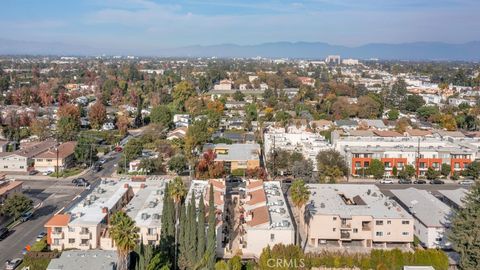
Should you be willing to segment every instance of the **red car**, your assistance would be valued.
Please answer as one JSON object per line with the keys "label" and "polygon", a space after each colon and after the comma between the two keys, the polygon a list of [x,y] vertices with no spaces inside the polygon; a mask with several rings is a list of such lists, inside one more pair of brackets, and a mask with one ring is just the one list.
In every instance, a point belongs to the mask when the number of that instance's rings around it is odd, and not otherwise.
{"label": "red car", "polygon": [[118,146],[116,147],[115,147],[114,151],[117,152],[122,152],[123,148],[119,146]]}

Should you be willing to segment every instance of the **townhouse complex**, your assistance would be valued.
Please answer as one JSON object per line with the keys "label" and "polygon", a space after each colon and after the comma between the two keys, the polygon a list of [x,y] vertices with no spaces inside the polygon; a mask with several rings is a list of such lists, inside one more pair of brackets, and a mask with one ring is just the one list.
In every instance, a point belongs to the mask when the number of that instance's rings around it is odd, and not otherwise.
{"label": "townhouse complex", "polygon": [[145,244],[158,244],[161,226],[162,204],[167,180],[156,177],[152,177],[146,180],[138,181],[129,179],[111,180],[105,179],[87,196],[62,213],[54,215],[45,225],[47,232],[47,241],[52,250],[77,249],[85,250],[90,249],[99,249],[112,250],[116,247],[109,235],[108,224],[110,216],[121,209],[135,221],[136,226],[140,229],[139,233]]}
{"label": "townhouse complex", "polygon": [[407,164],[416,167],[417,175],[421,176],[425,175],[429,167],[439,171],[444,163],[451,166],[451,173],[459,172],[465,169],[467,165],[477,158],[479,151],[478,145],[479,141],[477,138],[457,137],[451,135],[457,135],[457,132],[451,133],[445,132],[430,134],[430,136],[414,136],[407,134],[403,135],[399,133],[391,131],[374,132],[370,131],[352,131],[348,132],[334,131],[332,134],[332,147],[341,153],[345,157],[352,175],[362,175],[363,169],[368,168],[371,163],[372,159],[379,159],[385,166],[385,175],[392,175],[394,166],[401,171]]}
{"label": "townhouse complex", "polygon": [[286,245],[295,243],[295,233],[292,221],[281,187],[280,182],[276,181],[266,182],[251,179],[246,182],[246,191],[240,195],[240,238],[241,250],[243,254],[249,254],[258,258],[265,247],[281,243]]}
{"label": "townhouse complex", "polygon": [[413,240],[414,234],[414,221],[411,215],[397,203],[386,196],[374,185],[318,184],[309,184],[308,187],[311,193],[310,201],[305,208],[305,220],[301,219],[300,229],[308,236],[307,243],[310,247],[316,248],[343,247],[408,247]]}

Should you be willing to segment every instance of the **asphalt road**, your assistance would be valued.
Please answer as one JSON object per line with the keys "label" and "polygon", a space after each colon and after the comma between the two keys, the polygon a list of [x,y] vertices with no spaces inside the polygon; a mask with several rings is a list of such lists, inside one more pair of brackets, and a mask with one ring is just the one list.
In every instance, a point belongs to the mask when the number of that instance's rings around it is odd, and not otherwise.
{"label": "asphalt road", "polygon": [[[33,217],[29,220],[13,228],[8,237],[0,242],[0,265],[7,259],[22,257],[21,252],[26,245],[35,243],[36,236],[44,230],[44,225],[50,218],[55,213],[71,206],[74,202],[82,199],[90,190],[83,187],[76,187],[71,183],[71,179],[49,179],[35,180],[32,176],[27,180],[23,179],[23,186],[24,194],[30,197],[34,202],[34,204],[40,204],[40,206],[34,213]],[[94,188],[100,181],[102,177],[111,176],[116,169],[114,165],[120,160],[120,154],[116,153],[112,153],[109,161],[102,165],[103,169],[96,173],[89,171],[81,176],[91,183],[91,188]]]}

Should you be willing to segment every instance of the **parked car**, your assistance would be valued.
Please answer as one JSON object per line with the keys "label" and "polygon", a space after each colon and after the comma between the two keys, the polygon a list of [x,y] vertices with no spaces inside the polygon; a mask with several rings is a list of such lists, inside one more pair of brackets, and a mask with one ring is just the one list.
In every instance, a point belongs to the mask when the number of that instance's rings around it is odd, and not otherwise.
{"label": "parked car", "polygon": [[428,183],[424,180],[416,180],[415,179],[414,184],[425,184]]}
{"label": "parked car", "polygon": [[5,239],[8,235],[9,234],[9,230],[6,228],[0,228],[0,240],[1,240]]}
{"label": "parked car", "polygon": [[118,153],[123,151],[123,148],[119,146],[118,146],[114,148],[115,152],[117,152]]}
{"label": "parked car", "polygon": [[72,182],[75,186],[84,186],[86,187],[90,185],[90,183],[86,180],[83,178],[75,178],[77,179],[73,179]]}
{"label": "parked car", "polygon": [[400,179],[398,182],[398,184],[412,184],[412,181],[409,179]]}
{"label": "parked car", "polygon": [[438,179],[433,179],[435,180],[431,180],[430,183],[431,184],[436,184],[434,185],[440,184],[444,184],[446,183],[442,180]]}
{"label": "parked car", "polygon": [[44,238],[47,234],[45,232],[41,232],[38,236],[37,234],[36,240],[37,242],[43,240]]}
{"label": "parked car", "polygon": [[42,173],[43,176],[47,176],[53,173],[53,171],[49,170]]}
{"label": "parked car", "polygon": [[22,262],[22,259],[20,258],[14,258],[16,259],[7,260],[5,263],[5,269],[8,270],[13,270],[17,268]]}
{"label": "parked car", "polygon": [[379,182],[382,184],[393,184],[394,183],[392,179],[384,178],[386,179],[383,179]]}
{"label": "parked car", "polygon": [[103,165],[104,164],[109,161],[107,160],[109,159],[103,158],[99,160],[98,163]]}
{"label": "parked car", "polygon": [[39,172],[36,170],[32,170],[28,172],[28,175],[35,175]]}
{"label": "parked car", "polygon": [[20,216],[20,220],[23,222],[27,221],[28,220],[33,216],[33,212],[31,211],[27,211],[29,212],[24,213]]}
{"label": "parked car", "polygon": [[462,180],[458,182],[458,184],[463,185],[469,186],[474,184],[475,182],[476,181],[472,180],[466,179],[468,180]]}
{"label": "parked car", "polygon": [[103,169],[101,165],[100,164],[96,164],[92,169],[93,172],[98,172],[102,170]]}

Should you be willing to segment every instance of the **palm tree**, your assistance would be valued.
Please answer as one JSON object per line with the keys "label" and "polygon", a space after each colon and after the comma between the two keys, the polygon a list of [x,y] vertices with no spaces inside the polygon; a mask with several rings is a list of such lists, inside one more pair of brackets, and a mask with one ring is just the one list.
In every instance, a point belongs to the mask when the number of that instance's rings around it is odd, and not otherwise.
{"label": "palm tree", "polygon": [[118,267],[119,270],[124,270],[128,269],[128,256],[131,250],[133,250],[137,244],[139,238],[138,231],[139,233],[139,228],[135,226],[135,222],[123,211],[118,211],[111,217],[110,224],[110,234],[117,248],[119,258]]}
{"label": "palm tree", "polygon": [[[291,199],[298,213],[301,214],[302,209],[310,199],[310,191],[306,185],[305,184],[304,180],[300,179],[296,179],[293,183],[291,187]],[[299,232],[300,226],[300,222],[298,222],[297,226],[297,240],[300,245],[300,236]],[[300,215],[298,219],[298,221],[301,220],[300,219]]]}
{"label": "palm tree", "polygon": [[175,226],[175,252],[174,265],[173,269],[176,269],[177,257],[177,241],[179,217],[178,212],[179,209],[179,205],[186,194],[186,190],[183,182],[181,178],[179,177],[175,177],[171,183],[170,183],[168,188],[169,196],[173,199],[175,206],[175,217],[176,221]]}

